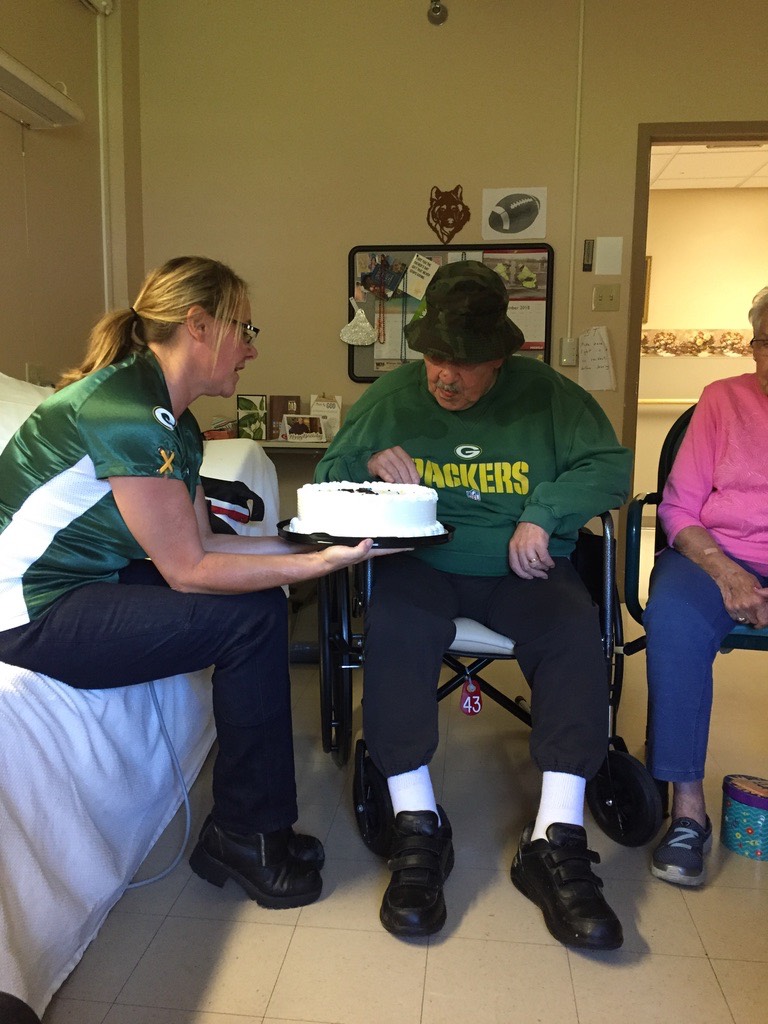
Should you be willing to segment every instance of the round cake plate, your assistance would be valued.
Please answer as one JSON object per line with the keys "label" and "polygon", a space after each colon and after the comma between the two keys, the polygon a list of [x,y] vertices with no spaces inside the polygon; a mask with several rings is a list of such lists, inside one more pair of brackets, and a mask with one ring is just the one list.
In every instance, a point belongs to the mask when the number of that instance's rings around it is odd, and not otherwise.
{"label": "round cake plate", "polygon": [[[302,534],[289,529],[291,520],[287,519],[277,523],[278,536],[293,542],[323,546],[337,545],[356,546],[364,538],[363,536],[353,537],[333,536],[326,533],[317,532]],[[412,537],[374,538],[373,548],[386,548],[390,549],[427,547],[448,542],[454,533],[455,527],[444,523],[444,533],[436,535]]]}

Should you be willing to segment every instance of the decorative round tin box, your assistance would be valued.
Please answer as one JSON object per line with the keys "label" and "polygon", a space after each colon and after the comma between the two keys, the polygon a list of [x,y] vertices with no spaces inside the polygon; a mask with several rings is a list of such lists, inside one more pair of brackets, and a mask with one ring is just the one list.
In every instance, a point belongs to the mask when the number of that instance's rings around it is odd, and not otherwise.
{"label": "decorative round tin box", "polygon": [[721,842],[729,849],[743,856],[757,860],[768,859],[768,780],[746,775],[726,775],[722,782],[723,796],[721,834]]}

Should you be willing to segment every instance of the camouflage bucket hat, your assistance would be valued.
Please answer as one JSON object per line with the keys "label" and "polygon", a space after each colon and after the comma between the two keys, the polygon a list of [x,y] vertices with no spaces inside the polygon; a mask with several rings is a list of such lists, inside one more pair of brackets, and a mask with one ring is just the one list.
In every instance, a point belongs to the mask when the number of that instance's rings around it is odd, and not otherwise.
{"label": "camouflage bucket hat", "polygon": [[504,282],[494,270],[478,262],[464,261],[439,267],[425,291],[426,305],[423,314],[405,326],[404,331],[409,347],[428,356],[459,362],[477,363],[507,357],[520,349],[524,343],[523,332],[507,317],[508,297]]}

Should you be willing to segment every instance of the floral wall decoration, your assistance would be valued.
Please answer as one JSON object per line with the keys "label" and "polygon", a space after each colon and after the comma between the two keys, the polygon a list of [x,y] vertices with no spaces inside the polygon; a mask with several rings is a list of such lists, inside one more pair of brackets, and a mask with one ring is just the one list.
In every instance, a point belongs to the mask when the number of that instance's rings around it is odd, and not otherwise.
{"label": "floral wall decoration", "polygon": [[701,357],[716,356],[749,356],[751,352],[751,332],[728,329],[670,329],[662,330],[644,329],[641,340],[641,354],[666,357],[677,356],[697,356]]}

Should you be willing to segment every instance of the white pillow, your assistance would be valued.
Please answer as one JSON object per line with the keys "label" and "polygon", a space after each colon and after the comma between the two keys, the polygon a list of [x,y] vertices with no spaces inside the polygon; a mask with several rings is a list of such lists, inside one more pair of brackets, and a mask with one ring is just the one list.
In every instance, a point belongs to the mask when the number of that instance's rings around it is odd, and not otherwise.
{"label": "white pillow", "polygon": [[0,372],[0,452],[4,449],[9,439],[40,402],[53,393],[53,388],[41,386],[12,378]]}

